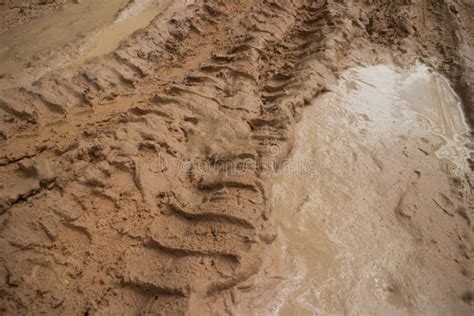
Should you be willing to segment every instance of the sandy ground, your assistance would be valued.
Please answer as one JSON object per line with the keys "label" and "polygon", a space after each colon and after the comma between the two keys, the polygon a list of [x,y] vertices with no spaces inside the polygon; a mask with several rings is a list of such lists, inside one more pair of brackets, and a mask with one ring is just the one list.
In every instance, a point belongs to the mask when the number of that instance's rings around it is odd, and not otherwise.
{"label": "sandy ground", "polygon": [[[112,53],[109,44],[87,58],[95,38],[108,34],[99,44],[121,32],[121,28],[100,27],[31,54],[0,77],[0,311],[5,314],[182,314],[341,313],[472,314],[472,157],[458,156],[438,157],[439,138],[429,127],[395,106],[390,113],[356,110],[326,96],[336,93],[351,70],[384,63],[403,73],[422,63],[446,76],[459,96],[468,122],[473,123],[473,3],[469,1],[383,1],[287,0],[191,1],[177,0],[158,9],[156,17],[141,30],[127,36]],[[277,172],[289,157],[317,162],[318,173],[326,177],[282,181]],[[8,34],[67,12],[73,3],[61,10],[45,9],[47,16],[22,19],[16,12],[1,26]],[[136,15],[147,2],[137,0],[118,5],[107,25],[116,25]],[[293,213],[310,214],[305,208],[325,210],[311,219],[309,235],[298,236],[291,218]],[[319,200],[310,194],[294,205],[277,198],[288,193],[290,182],[321,193]],[[363,83],[353,78],[347,89],[358,91],[357,85],[369,84],[377,94],[391,75]],[[465,167],[449,167],[450,157],[460,157]],[[307,156],[301,153],[302,141],[314,150]],[[306,252],[313,265],[296,260]],[[297,246],[300,237],[315,249]],[[324,150],[335,151],[334,159],[324,158]],[[327,284],[330,292],[310,292]],[[414,107],[423,108],[415,97]]]}

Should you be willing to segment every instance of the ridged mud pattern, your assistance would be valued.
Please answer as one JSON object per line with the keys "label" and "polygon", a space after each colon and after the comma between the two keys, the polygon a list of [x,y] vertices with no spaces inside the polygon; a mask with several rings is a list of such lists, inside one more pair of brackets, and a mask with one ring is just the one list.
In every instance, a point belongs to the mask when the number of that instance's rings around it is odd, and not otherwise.
{"label": "ridged mud pattern", "polygon": [[[270,198],[273,172],[292,149],[295,123],[300,119],[302,108],[323,91],[345,65],[352,63],[350,52],[365,45],[366,27],[357,19],[358,9],[340,1],[241,0],[237,1],[199,1],[176,13],[170,11],[121,45],[117,51],[84,64],[48,74],[30,86],[0,91],[0,113],[8,119],[1,131],[7,150],[18,140],[16,150],[3,152],[1,176],[12,186],[2,188],[0,199],[0,238],[2,252],[0,264],[1,307],[3,312],[90,313],[131,313],[170,314],[232,311],[231,305],[236,304],[233,290],[259,272],[268,246],[277,237],[272,223]],[[55,145],[49,146],[22,140],[21,135],[35,135],[45,129],[54,129]],[[69,128],[63,137],[59,129],[70,124],[72,118],[78,118],[84,125]],[[25,164],[24,168],[16,169],[17,162]]]}

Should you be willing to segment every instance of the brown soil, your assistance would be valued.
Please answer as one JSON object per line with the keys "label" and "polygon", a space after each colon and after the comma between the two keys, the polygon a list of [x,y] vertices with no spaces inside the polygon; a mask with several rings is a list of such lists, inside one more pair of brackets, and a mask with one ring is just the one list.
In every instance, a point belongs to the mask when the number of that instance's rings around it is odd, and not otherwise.
{"label": "brown soil", "polygon": [[[296,122],[301,118],[303,108],[335,82],[341,72],[352,66],[386,63],[407,67],[420,61],[448,75],[462,99],[469,121],[474,122],[473,71],[474,4],[469,1],[384,1],[288,0],[190,1],[178,0],[147,27],[122,43],[116,51],[81,64],[50,72],[31,84],[0,91],[0,250],[0,312],[8,314],[48,313],[59,314],[176,314],[233,313],[236,305],[246,306],[245,293],[251,291],[262,264],[274,257],[272,244],[276,236],[271,204],[273,171],[290,152],[294,143]],[[462,179],[467,189],[464,212],[472,224],[472,183]],[[460,245],[466,249],[458,255],[471,259],[471,241],[467,236]],[[472,292],[465,292],[463,304],[472,304]],[[466,270],[463,277],[472,282],[472,271]]]}

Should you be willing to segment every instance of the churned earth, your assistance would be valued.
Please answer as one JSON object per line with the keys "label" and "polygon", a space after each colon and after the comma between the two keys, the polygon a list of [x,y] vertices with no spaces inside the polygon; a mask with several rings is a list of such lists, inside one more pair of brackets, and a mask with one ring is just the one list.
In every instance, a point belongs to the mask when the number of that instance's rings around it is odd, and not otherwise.
{"label": "churned earth", "polygon": [[5,1],[0,1],[0,305],[1,314],[280,314],[284,315],[329,314],[472,314],[473,278],[472,251],[473,191],[472,141],[474,62],[474,3],[467,0],[420,1],[253,0]]}

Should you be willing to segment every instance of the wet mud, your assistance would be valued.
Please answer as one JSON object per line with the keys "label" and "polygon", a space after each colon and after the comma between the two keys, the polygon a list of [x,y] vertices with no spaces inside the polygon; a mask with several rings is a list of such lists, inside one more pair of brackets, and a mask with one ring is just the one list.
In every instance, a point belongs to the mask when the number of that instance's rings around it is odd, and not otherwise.
{"label": "wet mud", "polygon": [[[472,280],[470,234],[472,218],[472,172],[454,173],[439,161],[451,161],[470,169],[469,144],[462,137],[469,138],[459,107],[464,110],[466,123],[472,123],[472,22],[468,13],[474,7],[467,1],[322,1],[288,0],[190,1],[178,0],[170,2],[130,1],[107,12],[106,26],[46,53],[20,61],[29,65],[26,71],[8,71],[0,76],[0,312],[7,314],[215,314],[290,313],[294,311],[359,313],[368,310],[374,313],[428,311],[430,300],[437,300],[442,311],[467,312],[472,306],[472,293],[468,285]],[[319,99],[338,91],[340,79],[350,75],[349,68],[386,64],[413,78],[405,88],[403,111],[351,114],[337,98],[318,107],[328,112],[315,112]],[[327,133],[304,166],[326,172],[305,190],[317,185],[318,200],[309,192],[297,203],[277,198],[286,196],[288,182],[297,190],[307,178],[277,182],[290,154],[299,152],[306,120],[317,122],[316,132]],[[431,80],[431,88],[408,71],[420,62],[449,79],[460,100],[455,98],[443,77]],[[327,212],[327,224],[314,217],[302,222],[302,230],[291,230],[291,213],[307,214],[317,206]],[[335,309],[332,299],[320,299],[317,288],[326,283],[329,293],[342,287],[347,293],[360,288],[353,300],[338,292],[333,296],[341,305]],[[350,267],[364,273],[348,276],[349,282],[324,283],[327,277]],[[409,89],[426,90],[424,95],[443,94],[429,110]],[[380,85],[397,74],[376,75],[381,101],[386,98]],[[311,238],[313,250],[304,260],[294,260]],[[130,23],[139,29],[130,34],[122,32],[121,23]],[[414,292],[422,285],[430,289],[426,299]],[[340,258],[363,248],[362,257]],[[354,79],[346,89],[356,91],[361,82]],[[366,263],[378,253],[381,260],[368,267]],[[368,242],[367,231],[374,232],[377,243]],[[407,274],[397,274],[399,265],[408,266]],[[50,19],[68,9],[51,11]],[[308,287],[316,288],[307,299]],[[39,24],[43,16],[30,21]],[[329,153],[338,152],[332,162]]]}

